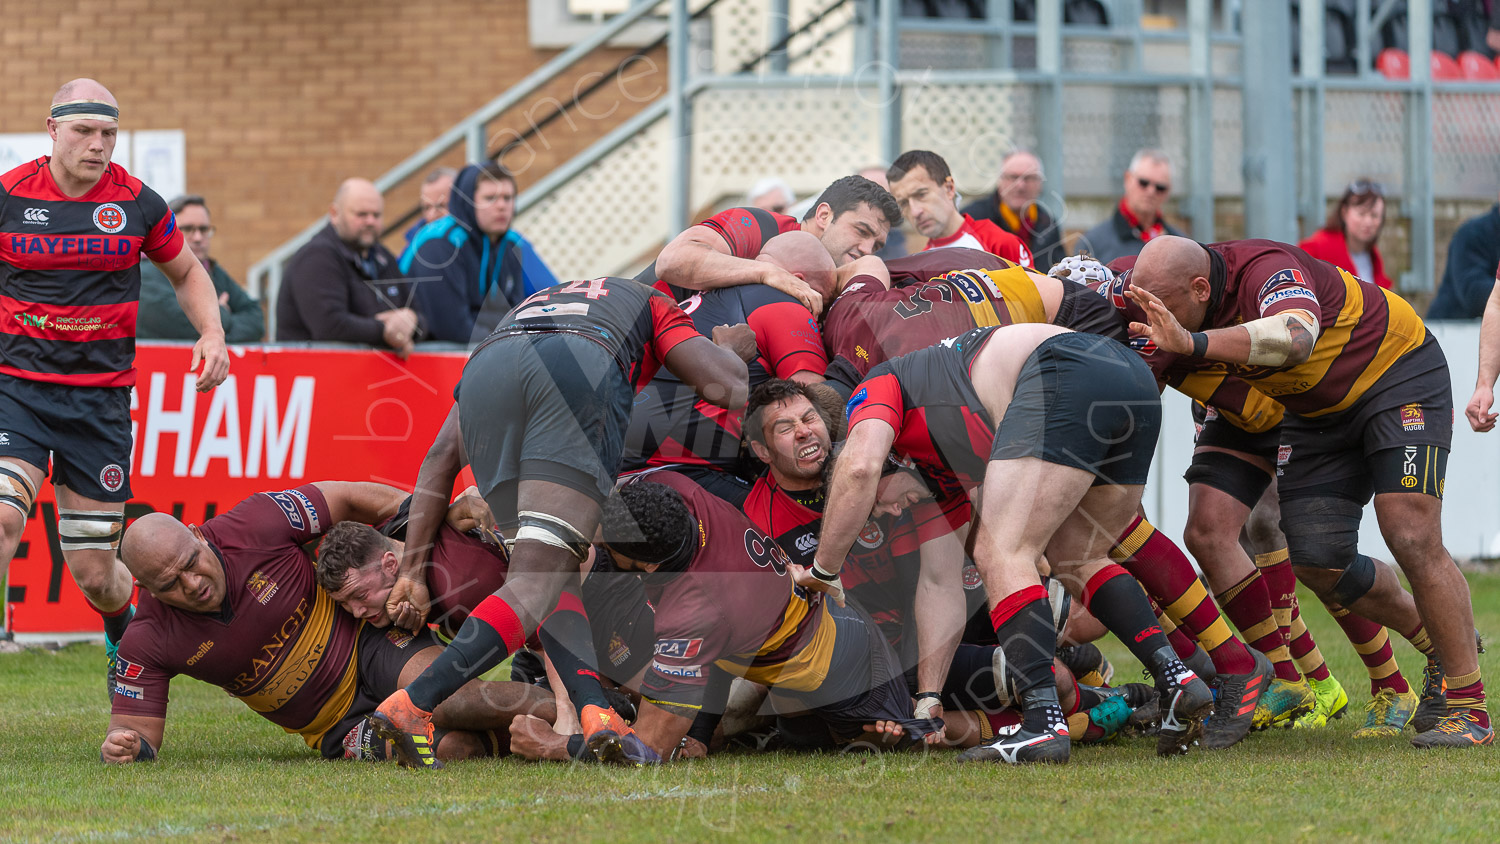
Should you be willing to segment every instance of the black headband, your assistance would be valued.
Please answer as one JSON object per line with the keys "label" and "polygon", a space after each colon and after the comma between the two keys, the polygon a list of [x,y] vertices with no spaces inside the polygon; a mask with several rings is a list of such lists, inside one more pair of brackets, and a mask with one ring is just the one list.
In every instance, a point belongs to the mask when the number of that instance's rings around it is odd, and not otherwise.
{"label": "black headband", "polygon": [[92,100],[77,100],[57,104],[52,106],[50,115],[53,120],[74,119],[100,119],[118,121],[119,117],[119,111],[118,107],[102,101]]}

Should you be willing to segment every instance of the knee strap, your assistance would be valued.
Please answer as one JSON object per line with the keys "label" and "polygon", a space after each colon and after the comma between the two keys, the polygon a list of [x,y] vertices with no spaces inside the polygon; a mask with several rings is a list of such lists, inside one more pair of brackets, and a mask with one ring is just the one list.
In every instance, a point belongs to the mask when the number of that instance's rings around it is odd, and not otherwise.
{"label": "knee strap", "polygon": [[28,516],[36,496],[36,490],[22,468],[12,461],[0,460],[0,502],[18,509],[24,517]]}
{"label": "knee strap", "polygon": [[1376,578],[1375,562],[1368,556],[1357,554],[1354,563],[1346,568],[1330,592],[1329,597],[1341,606],[1348,607],[1368,593],[1373,586]]}
{"label": "knee strap", "polygon": [[590,543],[579,531],[566,521],[552,515],[536,511],[520,511],[518,515],[519,527],[515,537],[517,542],[524,540],[538,541],[551,546],[569,550],[580,562],[587,559]]}
{"label": "knee strap", "polygon": [[113,551],[117,549],[122,535],[123,513],[119,511],[101,511],[59,510],[58,533],[61,550],[65,553],[80,550],[98,550]]}
{"label": "knee strap", "polygon": [[1330,496],[1308,496],[1288,499],[1281,503],[1281,530],[1286,536],[1291,562],[1296,566],[1333,570],[1347,570],[1356,565],[1358,532],[1363,506],[1353,500]]}

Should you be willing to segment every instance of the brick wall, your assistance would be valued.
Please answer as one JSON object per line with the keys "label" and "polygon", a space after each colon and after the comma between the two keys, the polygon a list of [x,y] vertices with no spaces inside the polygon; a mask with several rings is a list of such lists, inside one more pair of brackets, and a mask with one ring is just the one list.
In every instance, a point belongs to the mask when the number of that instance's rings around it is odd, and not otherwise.
{"label": "brick wall", "polygon": [[[182,129],[187,139],[187,188],[208,198],[217,228],[213,254],[242,282],[249,265],[324,213],[339,182],[348,176],[376,177],[557,54],[529,47],[525,0],[315,0],[264,0],[218,3],[207,0],[53,0],[47,3],[13,3],[0,39],[0,132],[43,132],[47,106],[60,83],[80,75],[100,79],[119,99],[125,129]],[[560,120],[508,161],[517,167],[522,189],[636,111],[666,86],[666,57],[659,51],[632,67],[628,84],[611,85],[586,102],[589,113],[607,118],[574,117],[572,125]],[[601,49],[488,131],[525,130],[528,114],[538,122],[552,110],[546,97],[567,100],[583,73],[614,68],[630,51]],[[388,220],[416,205],[415,180],[387,193]],[[441,162],[457,166],[464,160],[461,145]]]}

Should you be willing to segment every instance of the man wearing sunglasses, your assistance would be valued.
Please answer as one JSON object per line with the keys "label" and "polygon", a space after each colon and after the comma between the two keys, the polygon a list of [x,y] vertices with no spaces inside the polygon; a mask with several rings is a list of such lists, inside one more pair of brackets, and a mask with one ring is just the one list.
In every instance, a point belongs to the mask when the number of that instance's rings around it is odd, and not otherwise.
{"label": "man wearing sunglasses", "polygon": [[1122,256],[1138,255],[1146,242],[1162,235],[1182,235],[1181,231],[1167,223],[1162,212],[1172,187],[1172,168],[1170,158],[1160,149],[1144,148],[1134,154],[1124,176],[1124,196],[1109,219],[1088,230],[1083,236],[1076,251],[1086,251],[1097,260],[1106,264]]}

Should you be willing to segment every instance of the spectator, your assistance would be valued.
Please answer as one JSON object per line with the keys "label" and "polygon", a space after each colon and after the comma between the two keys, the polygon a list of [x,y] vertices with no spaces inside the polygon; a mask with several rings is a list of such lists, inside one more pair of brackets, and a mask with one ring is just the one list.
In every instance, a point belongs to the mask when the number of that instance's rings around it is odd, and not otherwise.
{"label": "spectator", "polygon": [[1020,238],[1031,253],[1037,268],[1046,270],[1065,257],[1061,236],[1061,228],[1053,217],[1038,201],[1044,185],[1043,167],[1039,159],[1029,151],[1017,149],[1006,154],[1002,162],[996,190],[962,208],[962,212],[977,219],[986,219]]}
{"label": "spectator", "polygon": [[[512,229],[517,187],[514,178],[501,164],[491,161],[481,165],[468,165],[457,175],[449,202],[449,214],[423,227],[401,258],[400,270],[416,282],[418,310],[427,317],[428,339],[464,343],[488,333],[493,322],[528,295],[559,283],[528,241]],[[492,318],[480,320],[481,309]]]}
{"label": "spectator", "polygon": [[409,244],[415,235],[424,225],[447,215],[450,192],[458,171],[450,167],[437,167],[428,173],[419,189],[419,219],[404,233],[405,240]]}
{"label": "spectator", "polygon": [[1385,207],[1383,184],[1362,178],[1351,183],[1344,192],[1337,207],[1331,211],[1323,227],[1298,245],[1310,255],[1333,264],[1363,279],[1386,289],[1392,289],[1391,279],[1384,273],[1383,262],[1376,243],[1383,227]]}
{"label": "spectator", "polygon": [[911,150],[901,154],[887,171],[891,194],[897,201],[905,217],[918,232],[928,239],[923,251],[952,247],[978,249],[1026,267],[1034,266],[1029,252],[1019,238],[986,220],[977,220],[960,212],[956,204],[957,191],[946,161],[934,152],[923,150]]}
{"label": "spectator", "polygon": [[[874,253],[878,257],[884,260],[888,260],[903,257],[909,254],[904,231],[898,226],[889,231],[885,245]],[[857,175],[861,176],[874,182],[889,192],[889,183],[886,176],[886,168],[882,165],[872,165],[857,171]]]}
{"label": "spectator", "polygon": [[1484,214],[1463,222],[1450,242],[1445,270],[1439,287],[1427,314],[1428,320],[1480,318],[1484,313],[1485,305],[1493,287],[1500,259],[1500,203]]}
{"label": "spectator", "polygon": [[[208,273],[218,296],[221,320],[228,343],[249,343],[261,340],[265,332],[264,316],[260,303],[245,292],[241,287],[209,254],[215,230],[204,197],[186,194],[168,203],[188,248]],[[138,339],[196,340],[199,335],[177,302],[175,289],[155,263],[143,262],[141,266],[140,305],[137,318]]]}
{"label": "spectator", "polygon": [[1155,237],[1165,234],[1181,236],[1182,232],[1165,221],[1161,211],[1171,191],[1172,173],[1171,163],[1166,153],[1158,149],[1144,148],[1134,154],[1124,176],[1124,196],[1110,218],[1087,231],[1079,242],[1077,251],[1085,251],[1101,263],[1107,264],[1120,257],[1138,255],[1145,243]]}
{"label": "spectator", "polygon": [[1488,28],[1486,34],[1486,44],[1493,52],[1500,53],[1500,3],[1495,0],[1490,0],[1488,23]]}
{"label": "spectator", "polygon": [[286,266],[277,303],[277,341],[337,341],[387,347],[404,357],[409,354],[422,329],[417,312],[411,307],[414,284],[402,279],[397,260],[379,241],[383,212],[383,198],[371,181],[352,177],[341,184],[330,207],[329,223],[291,257]]}
{"label": "spectator", "polygon": [[787,183],[779,178],[770,177],[758,180],[751,188],[747,195],[747,205],[780,214],[788,213],[786,209],[795,203],[795,195]]}

